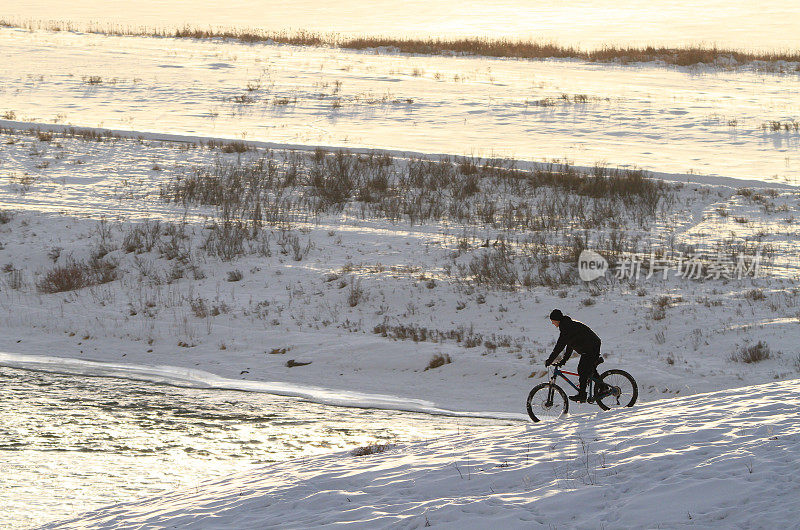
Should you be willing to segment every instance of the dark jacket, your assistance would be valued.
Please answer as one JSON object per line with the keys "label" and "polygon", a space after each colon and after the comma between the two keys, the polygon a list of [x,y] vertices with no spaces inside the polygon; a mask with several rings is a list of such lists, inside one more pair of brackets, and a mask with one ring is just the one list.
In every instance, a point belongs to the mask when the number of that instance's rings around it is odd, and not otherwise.
{"label": "dark jacket", "polygon": [[547,362],[549,364],[554,361],[565,347],[567,348],[564,359],[566,361],[571,356],[573,349],[580,354],[599,355],[601,340],[589,327],[579,321],[573,320],[569,316],[564,316],[560,322],[559,327],[560,333],[559,338]]}

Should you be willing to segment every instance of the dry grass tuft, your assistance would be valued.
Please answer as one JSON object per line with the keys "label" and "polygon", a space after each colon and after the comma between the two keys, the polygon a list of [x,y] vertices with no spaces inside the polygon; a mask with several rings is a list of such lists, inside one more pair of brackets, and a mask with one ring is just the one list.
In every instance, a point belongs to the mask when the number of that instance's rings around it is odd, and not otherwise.
{"label": "dry grass tuft", "polygon": [[425,371],[443,366],[443,365],[452,363],[452,360],[449,354],[436,354],[430,359],[428,366],[423,370]]}
{"label": "dry grass tuft", "polygon": [[55,266],[46,272],[37,284],[37,289],[42,293],[49,294],[72,291],[86,287],[110,282],[117,279],[117,264],[104,260],[94,259],[88,262],[70,260],[66,264]]}
{"label": "dry grass tuft", "polygon": [[759,288],[755,289],[749,290],[744,293],[744,299],[754,302],[766,300],[767,297],[763,290]]}
{"label": "dry grass tuft", "polygon": [[366,456],[381,453],[389,450],[395,447],[393,446],[395,445],[387,443],[388,444],[374,444],[353,449],[350,453],[354,456]]}
{"label": "dry grass tuft", "polygon": [[747,344],[740,346],[738,350],[731,355],[731,360],[750,364],[759,362],[768,359],[772,357],[771,349],[767,343],[759,340],[756,344],[747,345]]}
{"label": "dry grass tuft", "polygon": [[239,141],[231,141],[233,142],[224,143],[220,146],[220,150],[224,153],[243,153],[249,150],[251,148],[245,142]]}

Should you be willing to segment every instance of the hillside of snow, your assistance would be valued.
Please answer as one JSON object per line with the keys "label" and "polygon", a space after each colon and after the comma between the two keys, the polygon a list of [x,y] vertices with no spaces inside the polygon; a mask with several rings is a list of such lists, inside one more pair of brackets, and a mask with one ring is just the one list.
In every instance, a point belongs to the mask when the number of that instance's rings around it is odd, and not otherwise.
{"label": "hillside of snow", "polygon": [[[256,148],[237,154],[202,142],[90,136],[98,131],[60,129],[52,132],[18,129],[1,130],[0,199],[0,319],[6,331],[0,338],[5,365],[38,365],[19,356],[44,356],[104,363],[104,372],[142,377],[195,370],[206,374],[177,379],[206,385],[216,377],[241,382],[240,386],[274,389],[331,403],[347,392],[391,397],[358,399],[358,403],[392,403],[407,410],[448,409],[452,411],[524,413],[524,396],[543,376],[543,365],[558,335],[545,316],[555,307],[591,326],[601,335],[608,368],[625,368],[637,378],[642,401],[797,377],[800,364],[795,338],[799,321],[797,188],[751,183],[746,187],[708,178],[705,184],[645,179],[644,192],[618,198],[591,197],[536,181],[537,166],[523,164],[503,178],[491,166],[515,161],[426,158],[379,152],[350,153]],[[677,255],[696,247],[708,253],[764,252],[762,278],[690,280],[672,272],[619,281],[611,269],[603,280],[587,283],[575,277],[576,257],[582,246],[648,255],[653,249]],[[258,210],[264,221],[236,237],[219,232],[227,214],[210,204],[171,200],[183,182],[216,182],[247,170],[263,194],[258,207],[235,222],[249,225]],[[337,160],[349,167],[355,178],[387,178],[385,189],[365,180],[339,206],[317,202],[325,189],[312,178],[319,171],[335,184]],[[412,171],[420,179],[450,179],[435,192],[408,183]],[[96,367],[44,360],[53,369],[94,374]],[[461,196],[460,178],[475,182],[468,195]],[[78,274],[84,283],[50,285]],[[757,346],[758,359],[742,359],[741,354]],[[452,361],[427,370],[436,355]],[[297,173],[295,186],[285,186],[281,180]],[[535,184],[520,188],[518,174]],[[406,195],[394,191],[399,185],[411,186]],[[555,168],[572,176],[579,169]],[[657,207],[646,206],[652,191]],[[229,248],[217,242],[239,241]]]}
{"label": "hillside of snow", "polygon": [[[358,457],[343,452],[284,462],[212,482],[156,498],[133,500],[144,491],[122,479],[121,503],[53,527],[103,527],[302,528],[331,523],[369,527],[646,527],[709,526],[754,528],[796,526],[797,498],[800,289],[800,133],[797,64],[704,67],[399,54],[389,49],[361,51],[216,40],[113,36],[73,31],[29,30],[0,25],[0,327],[0,366],[200,387],[272,393],[333,405],[500,419],[518,425],[482,427],[424,442],[399,441],[385,451]],[[603,340],[604,369],[623,368],[637,378],[640,402],[632,409],[600,414],[593,405],[574,405],[568,418],[550,425],[528,423],[524,397],[546,376],[543,365],[558,335],[546,317],[554,307],[592,327]],[[604,277],[584,282],[578,273],[579,255],[596,250],[610,265]],[[740,261],[761,274],[713,274]],[[49,521],[98,506],[77,500]],[[626,277],[620,264],[634,259],[643,267]],[[83,473],[79,459],[63,459]],[[26,472],[40,473],[34,458]]]}
{"label": "hillside of snow", "polygon": [[329,524],[346,524],[364,528],[477,527],[677,528],[682,527],[759,528],[794,528],[800,507],[800,483],[796,478],[800,456],[800,379],[652,402],[631,409],[573,415],[556,423],[509,427],[484,427],[433,440],[392,447],[383,452],[364,456],[342,453],[285,462],[190,489],[98,510],[73,521],[47,526],[51,528],[126,526],[144,528],[166,527],[199,528],[304,528]]}

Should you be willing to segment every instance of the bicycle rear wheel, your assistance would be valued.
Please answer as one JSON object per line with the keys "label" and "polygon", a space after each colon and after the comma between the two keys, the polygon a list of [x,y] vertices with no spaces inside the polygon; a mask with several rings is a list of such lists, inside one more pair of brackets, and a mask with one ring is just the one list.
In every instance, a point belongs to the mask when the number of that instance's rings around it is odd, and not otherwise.
{"label": "bicycle rear wheel", "polygon": [[622,370],[616,369],[612,369],[605,372],[601,375],[601,380],[609,387],[605,395],[597,399],[598,405],[604,410],[633,406],[638,398],[638,387],[633,377],[628,373]]}
{"label": "bicycle rear wheel", "polygon": [[545,421],[553,421],[567,413],[569,403],[565,392],[558,385],[547,383],[543,383],[533,388],[530,392],[527,399],[526,406],[528,414],[534,422]]}

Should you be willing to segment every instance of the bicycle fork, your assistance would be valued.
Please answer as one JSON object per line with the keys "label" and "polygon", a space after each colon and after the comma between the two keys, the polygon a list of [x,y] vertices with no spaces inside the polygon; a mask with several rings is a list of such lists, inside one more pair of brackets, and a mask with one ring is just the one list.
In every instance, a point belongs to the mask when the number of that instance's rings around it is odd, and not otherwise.
{"label": "bicycle fork", "polygon": [[546,407],[550,407],[554,404],[555,385],[556,387],[555,380],[555,374],[551,379],[549,384],[547,398],[545,405]]}

